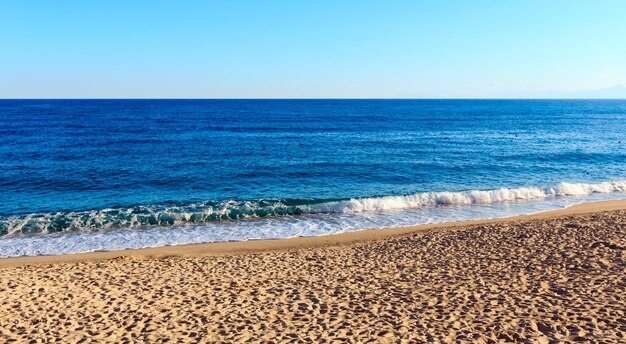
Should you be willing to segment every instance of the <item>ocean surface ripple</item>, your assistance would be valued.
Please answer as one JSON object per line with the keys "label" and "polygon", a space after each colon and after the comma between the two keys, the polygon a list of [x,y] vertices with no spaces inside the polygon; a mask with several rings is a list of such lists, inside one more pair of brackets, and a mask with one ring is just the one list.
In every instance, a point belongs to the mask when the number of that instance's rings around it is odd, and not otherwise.
{"label": "ocean surface ripple", "polygon": [[0,100],[0,256],[67,253],[213,241],[242,240],[330,234],[354,230],[506,216],[564,207],[583,201],[623,198],[626,178],[626,100],[350,100],[45,100],[36,100]]}

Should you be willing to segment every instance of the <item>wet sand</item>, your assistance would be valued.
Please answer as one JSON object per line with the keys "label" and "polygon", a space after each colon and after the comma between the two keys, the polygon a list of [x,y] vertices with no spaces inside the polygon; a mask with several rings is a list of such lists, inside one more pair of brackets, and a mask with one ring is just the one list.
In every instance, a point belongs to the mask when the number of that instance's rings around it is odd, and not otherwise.
{"label": "wet sand", "polygon": [[44,341],[75,342],[85,339],[100,342],[172,342],[295,341],[318,342],[337,340],[369,341],[514,342],[527,340],[531,342],[569,341],[626,342],[626,261],[626,201],[609,201],[582,205],[558,211],[505,219],[356,232],[322,237],[250,242],[194,245],[49,257],[34,257],[0,260],[0,342],[13,340],[21,342],[37,339]]}

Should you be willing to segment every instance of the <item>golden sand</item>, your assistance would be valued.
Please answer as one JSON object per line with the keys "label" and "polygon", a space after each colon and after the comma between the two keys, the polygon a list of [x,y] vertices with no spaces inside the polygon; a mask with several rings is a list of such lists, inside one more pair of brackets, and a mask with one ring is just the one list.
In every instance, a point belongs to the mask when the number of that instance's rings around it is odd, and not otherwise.
{"label": "golden sand", "polygon": [[527,340],[531,342],[569,341],[626,342],[626,209],[626,201],[583,205],[556,212],[508,219],[359,232],[325,237],[239,243],[198,245],[54,257],[36,257],[0,260],[0,341],[52,341],[141,342],[288,341],[323,342],[332,340],[406,342],[515,342]]}

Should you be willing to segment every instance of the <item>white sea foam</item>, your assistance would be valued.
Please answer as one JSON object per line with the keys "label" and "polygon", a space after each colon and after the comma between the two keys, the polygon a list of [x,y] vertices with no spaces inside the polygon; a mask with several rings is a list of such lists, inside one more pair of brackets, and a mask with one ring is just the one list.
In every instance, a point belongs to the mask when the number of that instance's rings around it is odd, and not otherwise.
{"label": "white sea foam", "polygon": [[[113,226],[65,232],[7,235],[0,237],[0,257],[61,254],[95,251],[101,251],[192,243],[284,238],[298,236],[314,236],[366,229],[404,226],[427,223],[503,217],[560,208],[582,202],[626,198],[626,180],[591,184],[561,183],[555,186],[540,188],[517,188],[479,191],[422,193],[413,195],[355,199],[299,206],[299,215],[268,216],[261,218],[243,218],[232,221],[205,221],[191,222],[184,220],[172,220],[174,215],[159,214],[157,210],[148,213],[153,221],[166,218],[170,226],[154,225],[144,225],[135,229]],[[82,216],[90,219],[94,217],[104,222],[107,217],[97,213],[85,212]],[[277,207],[273,202],[264,202],[253,204]],[[118,209],[108,209],[115,214],[122,211]],[[184,219],[190,214],[179,216]],[[253,207],[249,202],[246,207]],[[144,208],[141,213],[146,216]]]}
{"label": "white sea foam", "polygon": [[312,207],[312,213],[321,212],[338,213],[387,210],[416,208],[437,205],[456,205],[483,204],[521,200],[528,200],[564,196],[582,196],[597,193],[603,193],[622,192],[626,191],[626,181],[620,180],[618,181],[604,182],[592,184],[563,182],[553,186],[543,187],[504,188],[493,190],[476,190],[457,192],[431,192],[402,196],[390,196],[371,198],[357,198],[344,201],[339,201],[326,204],[322,204]]}
{"label": "white sea foam", "polygon": [[626,181],[618,180],[591,184],[563,182],[553,186],[539,187],[504,188],[493,190],[476,190],[456,192],[428,192],[409,195],[360,198],[334,201],[278,200],[264,200],[211,202],[170,206],[141,206],[126,208],[106,209],[76,212],[63,212],[31,214],[0,219],[0,235],[12,234],[63,232],[101,230],[115,228],[126,228],[151,226],[167,226],[209,222],[220,220],[229,220],[303,214],[341,214],[419,208],[438,205],[461,205],[497,203],[524,200],[541,199],[565,196],[581,196],[600,193],[626,192]]}

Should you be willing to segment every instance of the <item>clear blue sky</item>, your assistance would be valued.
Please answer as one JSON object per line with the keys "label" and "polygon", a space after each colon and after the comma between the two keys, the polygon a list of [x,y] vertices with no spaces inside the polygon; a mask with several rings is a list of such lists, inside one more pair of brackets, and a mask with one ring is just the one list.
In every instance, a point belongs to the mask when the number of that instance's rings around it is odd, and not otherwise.
{"label": "clear blue sky", "polygon": [[0,2],[0,97],[122,97],[223,98],[256,97],[484,97],[521,92],[565,91],[601,88],[626,83],[626,1],[279,1],[37,1],[5,0]]}

